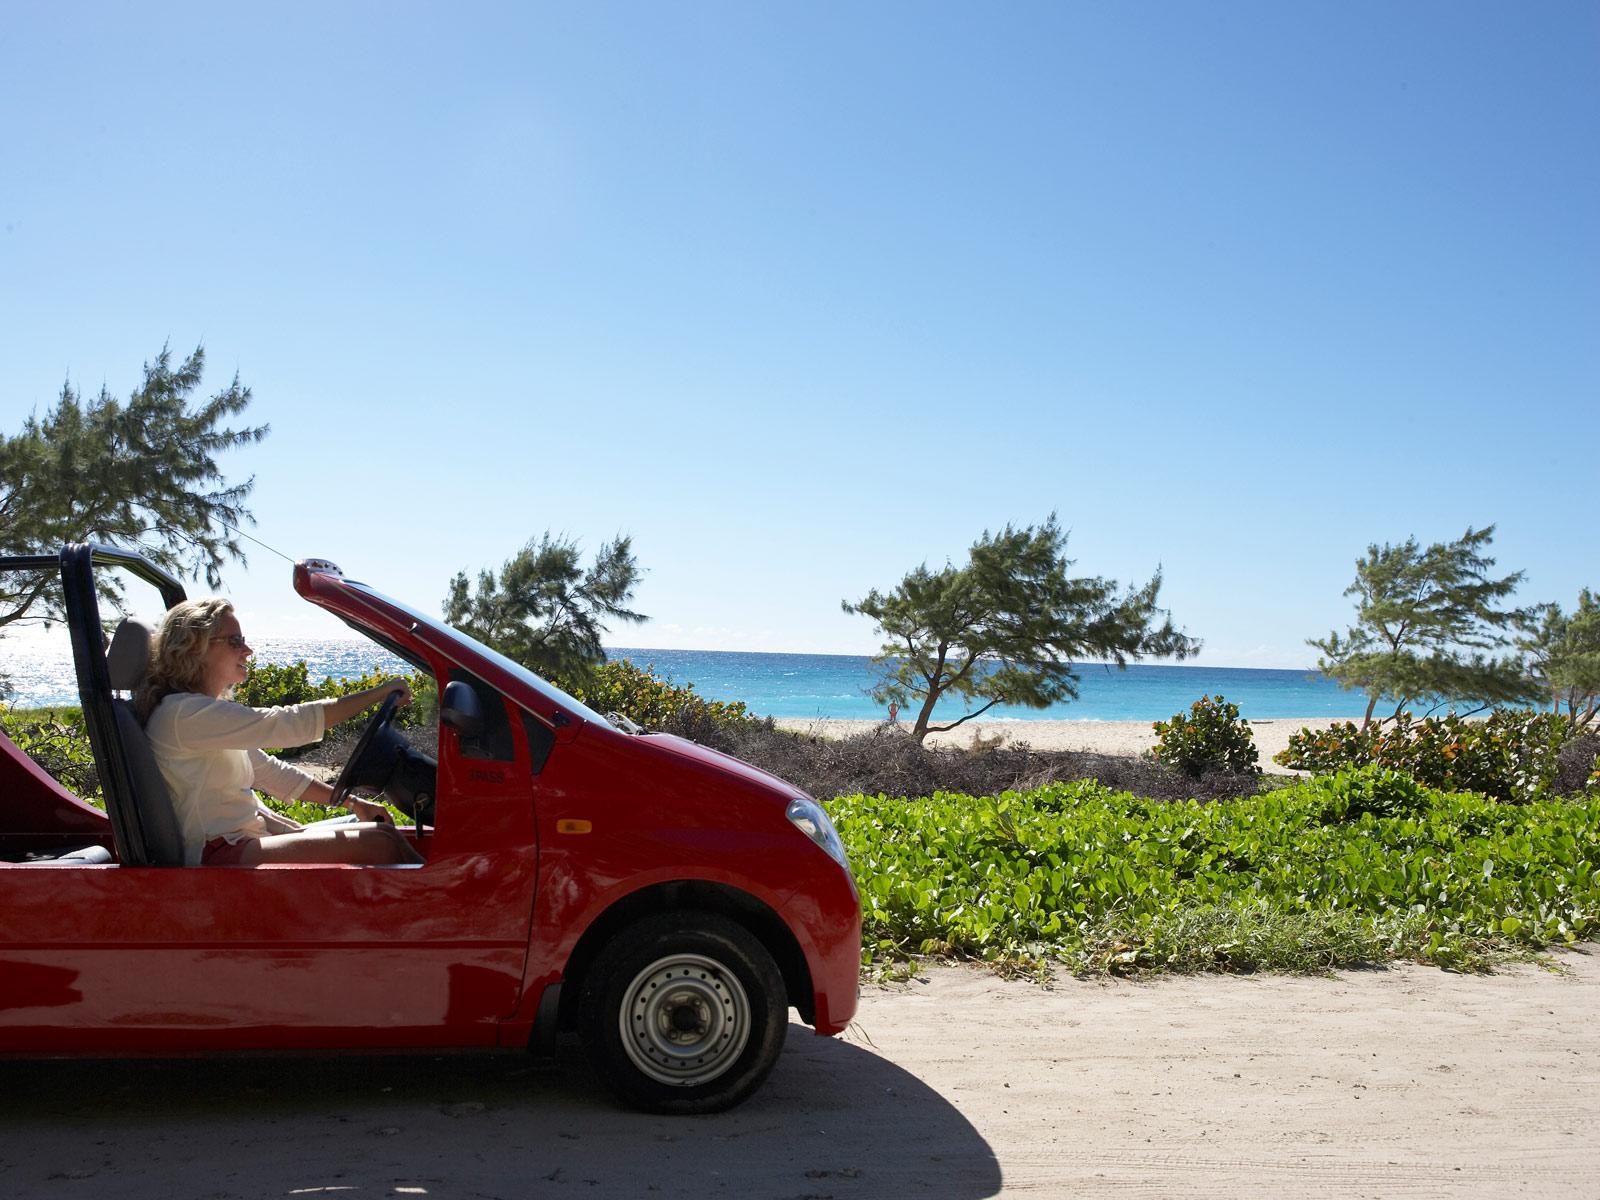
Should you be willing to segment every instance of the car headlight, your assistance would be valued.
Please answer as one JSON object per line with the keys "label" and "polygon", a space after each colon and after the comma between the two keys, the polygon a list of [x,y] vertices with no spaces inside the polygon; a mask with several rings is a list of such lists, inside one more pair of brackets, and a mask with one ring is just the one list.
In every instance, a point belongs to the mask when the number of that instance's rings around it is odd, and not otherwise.
{"label": "car headlight", "polygon": [[787,817],[794,825],[839,864],[848,870],[847,858],[841,839],[826,812],[817,802],[808,798],[800,797],[791,801],[786,810]]}

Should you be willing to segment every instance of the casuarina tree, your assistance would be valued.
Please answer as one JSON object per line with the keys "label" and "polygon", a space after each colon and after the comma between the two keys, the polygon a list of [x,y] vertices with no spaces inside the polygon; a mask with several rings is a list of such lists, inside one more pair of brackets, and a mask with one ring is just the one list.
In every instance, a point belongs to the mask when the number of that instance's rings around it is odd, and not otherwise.
{"label": "casuarina tree", "polygon": [[1535,700],[1540,693],[1519,657],[1508,651],[1515,631],[1529,621],[1529,612],[1502,606],[1523,579],[1521,571],[1497,578],[1491,571],[1496,561],[1485,553],[1493,539],[1493,525],[1480,530],[1468,529],[1460,540],[1421,547],[1413,537],[1399,545],[1372,545],[1356,565],[1356,578],[1344,594],[1357,598],[1356,621],[1342,636],[1336,630],[1324,639],[1308,639],[1308,644],[1322,652],[1319,668],[1349,690],[1363,691],[1369,698],[1362,728],[1370,727],[1378,703],[1393,703],[1392,720],[1416,703],[1459,703],[1478,707]]}
{"label": "casuarina tree", "polygon": [[641,575],[631,550],[631,539],[621,536],[601,546],[590,566],[583,567],[579,545],[565,537],[553,538],[547,531],[539,540],[531,540],[497,571],[481,571],[473,588],[464,570],[451,580],[443,608],[444,620],[539,674],[568,686],[580,686],[606,657],[600,642],[609,621],[641,622],[649,618],[627,608]]}
{"label": "casuarina tree", "polygon": [[[51,553],[70,541],[105,541],[134,549],[175,574],[204,576],[209,587],[218,587],[224,562],[245,559],[235,528],[253,520],[244,505],[254,479],[229,484],[216,461],[222,452],[263,439],[267,425],[232,427],[227,423],[246,409],[252,395],[237,377],[205,401],[191,400],[204,374],[204,350],[200,347],[175,367],[165,346],[125,403],[104,389],[86,402],[69,382],[44,417],[30,416],[16,435],[0,435],[0,553],[8,555]],[[52,616],[56,602],[47,571],[33,577],[14,575],[0,592],[0,627],[33,616]]]}
{"label": "casuarina tree", "polygon": [[1600,601],[1587,587],[1580,592],[1576,609],[1568,615],[1556,603],[1536,607],[1526,636],[1517,640],[1517,645],[1530,654],[1532,675],[1555,711],[1564,712],[1570,728],[1581,731],[1600,717]]}
{"label": "casuarina tree", "polygon": [[[1161,580],[1159,572],[1145,585],[1125,589],[1107,578],[1071,576],[1073,561],[1065,557],[1066,536],[1053,515],[1041,525],[984,533],[970,548],[967,563],[931,570],[924,564],[911,571],[888,593],[874,589],[858,602],[843,602],[844,611],[872,618],[884,640],[873,662],[881,676],[871,695],[880,703],[891,702],[915,711],[911,733],[920,742],[931,732],[953,729],[1000,704],[1040,708],[1078,697],[1076,662],[1098,660],[1124,667],[1129,660],[1154,655],[1184,659],[1199,649],[1199,643],[1178,631],[1157,603]],[[967,709],[958,719],[937,725],[932,723],[936,705],[945,697],[959,698]]]}

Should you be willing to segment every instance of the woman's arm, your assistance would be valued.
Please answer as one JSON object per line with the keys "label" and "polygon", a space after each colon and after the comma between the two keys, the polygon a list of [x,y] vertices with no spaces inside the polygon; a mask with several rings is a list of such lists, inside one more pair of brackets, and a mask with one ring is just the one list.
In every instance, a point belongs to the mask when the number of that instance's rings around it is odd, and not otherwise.
{"label": "woman's arm", "polygon": [[[342,805],[349,811],[364,820],[380,823],[389,823],[391,819],[388,810],[380,803],[347,793]],[[301,799],[325,806],[333,806],[333,790],[330,785],[319,781],[313,781],[302,794]]]}
{"label": "woman's arm", "polygon": [[[260,751],[251,750],[250,754],[254,771],[253,786],[281,800],[309,802],[326,807],[332,806],[333,789],[330,785],[291,765],[272,758]],[[365,820],[382,823],[390,820],[388,810],[378,803],[347,794],[343,807]],[[295,832],[303,827],[262,807],[262,811],[269,815],[268,827],[273,827],[275,821],[288,827],[273,828],[273,832]]]}
{"label": "woman's arm", "polygon": [[383,700],[392,693],[399,693],[401,707],[412,703],[412,692],[404,679],[389,679],[364,691],[324,702],[325,706],[325,724],[328,728],[354,717]]}
{"label": "woman's arm", "polygon": [[252,749],[265,746],[299,746],[319,741],[329,728],[359,714],[391,693],[399,693],[402,704],[411,703],[412,695],[404,679],[391,679],[350,696],[256,709],[227,700],[188,695],[168,699],[153,713],[146,732],[158,753],[165,747],[179,753],[226,749]]}

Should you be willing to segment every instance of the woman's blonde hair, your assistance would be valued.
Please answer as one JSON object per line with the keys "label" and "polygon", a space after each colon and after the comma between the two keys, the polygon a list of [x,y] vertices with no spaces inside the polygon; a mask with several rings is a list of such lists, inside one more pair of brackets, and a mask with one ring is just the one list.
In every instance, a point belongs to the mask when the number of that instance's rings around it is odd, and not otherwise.
{"label": "woman's blonde hair", "polygon": [[135,697],[135,711],[146,720],[163,698],[171,694],[200,691],[203,686],[206,657],[211,640],[223,618],[234,610],[226,599],[212,598],[182,602],[168,611],[153,639],[150,667],[144,684]]}

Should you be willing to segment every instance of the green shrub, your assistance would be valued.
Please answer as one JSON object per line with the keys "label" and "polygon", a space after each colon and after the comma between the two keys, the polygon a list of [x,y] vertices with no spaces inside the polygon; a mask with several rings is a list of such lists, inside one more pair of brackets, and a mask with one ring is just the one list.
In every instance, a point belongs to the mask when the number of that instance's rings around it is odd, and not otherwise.
{"label": "green shrub", "polygon": [[1481,721],[1453,715],[1416,721],[1404,714],[1394,724],[1374,725],[1364,731],[1348,721],[1324,730],[1304,729],[1291,736],[1288,748],[1274,757],[1276,762],[1287,767],[1321,773],[1371,765],[1404,772],[1422,784],[1447,791],[1473,791],[1507,802],[1524,803],[1551,796],[1558,775],[1560,750],[1569,733],[1565,719],[1558,714],[1499,708]]}
{"label": "green shrub", "polygon": [[67,790],[86,802],[103,807],[101,784],[81,710],[75,707],[56,709],[0,710],[0,724],[13,742]]}
{"label": "green shrub", "polygon": [[640,667],[627,659],[606,661],[596,668],[591,679],[574,689],[574,694],[587,705],[601,713],[618,713],[647,729],[660,730],[675,722],[692,724],[707,722],[717,725],[741,725],[755,721],[742,702],[709,700],[696,693],[692,682],[679,686],[658,677],[651,666]]}
{"label": "green shrub", "polygon": [[1288,768],[1322,774],[1346,768],[1373,765],[1378,760],[1383,739],[1394,738],[1386,757],[1392,761],[1404,740],[1402,732],[1410,718],[1402,716],[1399,724],[1392,726],[1374,724],[1364,730],[1351,721],[1337,722],[1323,729],[1304,728],[1290,736],[1287,748],[1274,756],[1275,762]]}
{"label": "green shrub", "polygon": [[248,663],[245,680],[234,688],[233,700],[250,707],[267,707],[298,704],[335,695],[333,679],[325,678],[321,684],[313,684],[309,678],[307,664],[302,660],[283,665],[260,662],[252,658]]}
{"label": "green shrub", "polygon": [[1158,736],[1158,744],[1153,753],[1157,760],[1197,779],[1209,771],[1224,770],[1236,773],[1258,773],[1258,754],[1248,721],[1240,719],[1238,705],[1227,702],[1220,694],[1214,700],[1207,694],[1192,705],[1189,714],[1176,714],[1167,721],[1156,721],[1153,726]]}

